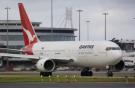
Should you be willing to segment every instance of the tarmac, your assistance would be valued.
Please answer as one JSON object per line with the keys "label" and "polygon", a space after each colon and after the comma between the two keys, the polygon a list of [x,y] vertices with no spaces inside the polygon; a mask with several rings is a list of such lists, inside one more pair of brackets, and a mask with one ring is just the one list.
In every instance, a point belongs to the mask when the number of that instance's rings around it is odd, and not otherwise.
{"label": "tarmac", "polygon": [[0,88],[135,88],[135,84],[133,83],[0,83]]}
{"label": "tarmac", "polygon": [[[23,71],[19,72],[0,72],[0,76],[6,75],[10,76],[8,75],[32,75],[30,76],[34,75],[32,76],[38,76],[39,74],[39,72],[35,71]],[[131,77],[135,77],[135,71],[122,71],[118,72],[113,72],[115,77],[125,77],[126,76]],[[57,72],[53,72],[53,75],[80,75],[80,71],[55,71]],[[106,71],[101,71],[99,72],[94,72],[94,76],[104,76],[102,77],[106,76],[105,77],[107,76]]]}

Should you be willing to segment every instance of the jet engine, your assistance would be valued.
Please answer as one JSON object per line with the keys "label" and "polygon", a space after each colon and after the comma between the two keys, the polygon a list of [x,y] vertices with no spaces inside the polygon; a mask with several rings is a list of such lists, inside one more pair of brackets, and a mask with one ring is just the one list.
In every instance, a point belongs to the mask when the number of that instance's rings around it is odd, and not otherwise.
{"label": "jet engine", "polygon": [[117,71],[118,69],[118,71],[123,69],[125,65],[124,63],[125,62],[121,60],[121,61],[114,66]]}
{"label": "jet engine", "polygon": [[54,70],[56,66],[54,61],[52,60],[45,59],[41,59],[37,62],[36,66],[38,70],[45,72],[50,72],[54,71]]}

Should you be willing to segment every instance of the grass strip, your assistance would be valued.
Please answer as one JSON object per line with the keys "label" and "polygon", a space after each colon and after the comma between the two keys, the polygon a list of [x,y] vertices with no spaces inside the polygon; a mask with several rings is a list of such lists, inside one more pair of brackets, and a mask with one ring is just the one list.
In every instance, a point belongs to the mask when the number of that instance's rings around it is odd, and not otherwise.
{"label": "grass strip", "polygon": [[59,75],[48,77],[31,76],[27,76],[23,75],[24,76],[19,76],[15,75],[17,76],[6,76],[8,77],[4,76],[0,77],[0,83],[14,83],[29,82],[43,82],[47,83],[45,82],[50,83],[50,82],[55,83],[65,83],[69,82],[67,83],[76,82],[135,82],[135,78],[133,77],[88,77],[74,76],[76,75],[70,76],[65,75],[67,76],[59,76]]}

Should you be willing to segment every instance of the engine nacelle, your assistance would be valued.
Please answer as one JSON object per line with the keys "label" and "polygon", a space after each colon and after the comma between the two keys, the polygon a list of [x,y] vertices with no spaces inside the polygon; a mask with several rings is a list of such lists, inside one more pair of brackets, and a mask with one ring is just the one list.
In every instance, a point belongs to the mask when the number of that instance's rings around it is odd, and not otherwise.
{"label": "engine nacelle", "polygon": [[121,60],[121,61],[114,66],[116,70],[122,70],[124,67],[125,66],[124,61]]}
{"label": "engine nacelle", "polygon": [[36,66],[38,70],[45,72],[50,72],[54,71],[54,70],[56,66],[54,61],[53,60],[41,59],[37,62]]}

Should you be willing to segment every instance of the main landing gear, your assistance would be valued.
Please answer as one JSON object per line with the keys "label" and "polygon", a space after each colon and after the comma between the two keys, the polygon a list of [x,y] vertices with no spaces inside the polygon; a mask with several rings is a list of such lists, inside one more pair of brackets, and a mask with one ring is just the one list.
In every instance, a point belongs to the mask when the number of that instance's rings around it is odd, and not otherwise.
{"label": "main landing gear", "polygon": [[[93,72],[91,71],[89,67],[85,67],[81,72],[81,76],[93,76]],[[105,69],[107,69],[107,75],[108,77],[112,77],[113,75],[113,73],[110,66],[109,66]]]}
{"label": "main landing gear", "polygon": [[81,76],[93,76],[93,72],[88,68],[90,67],[85,67],[81,72]]}
{"label": "main landing gear", "polygon": [[111,71],[107,71],[107,75],[108,77],[112,77],[113,76],[113,72]]}
{"label": "main landing gear", "polygon": [[40,76],[49,77],[47,76],[52,76],[52,72],[40,72]]}

